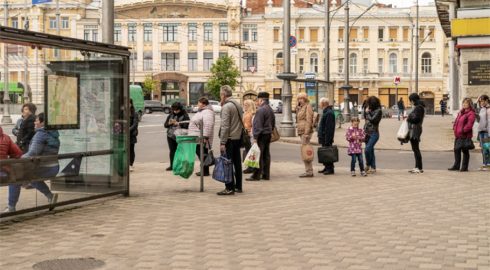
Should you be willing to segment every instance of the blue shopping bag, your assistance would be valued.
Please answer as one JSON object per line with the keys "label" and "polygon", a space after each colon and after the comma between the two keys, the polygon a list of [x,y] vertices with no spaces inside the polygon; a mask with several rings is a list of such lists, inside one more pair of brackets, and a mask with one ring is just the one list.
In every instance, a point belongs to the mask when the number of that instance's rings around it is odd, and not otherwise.
{"label": "blue shopping bag", "polygon": [[233,164],[231,160],[223,156],[219,156],[221,157],[216,158],[215,165],[213,172],[212,178],[220,182],[227,184],[232,182],[233,180]]}

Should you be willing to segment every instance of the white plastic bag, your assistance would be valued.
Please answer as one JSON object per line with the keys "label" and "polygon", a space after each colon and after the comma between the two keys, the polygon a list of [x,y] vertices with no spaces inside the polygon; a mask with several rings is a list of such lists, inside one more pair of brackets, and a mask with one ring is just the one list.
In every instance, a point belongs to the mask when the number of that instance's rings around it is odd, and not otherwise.
{"label": "white plastic bag", "polygon": [[408,122],[405,120],[404,120],[401,125],[397,133],[397,139],[401,141],[403,141],[407,140],[409,133],[409,129]]}
{"label": "white plastic bag", "polygon": [[245,167],[254,168],[259,168],[260,166],[260,149],[257,144],[258,143],[254,143],[251,148],[247,154],[243,164]]}

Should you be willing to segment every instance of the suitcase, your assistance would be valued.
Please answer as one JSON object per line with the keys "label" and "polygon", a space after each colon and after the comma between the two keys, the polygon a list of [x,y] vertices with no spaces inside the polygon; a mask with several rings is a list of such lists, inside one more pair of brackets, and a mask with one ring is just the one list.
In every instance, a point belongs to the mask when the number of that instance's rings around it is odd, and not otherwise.
{"label": "suitcase", "polygon": [[338,151],[338,149],[336,145],[332,145],[334,146],[327,146],[318,148],[317,154],[319,163],[331,163],[338,162],[339,158]]}

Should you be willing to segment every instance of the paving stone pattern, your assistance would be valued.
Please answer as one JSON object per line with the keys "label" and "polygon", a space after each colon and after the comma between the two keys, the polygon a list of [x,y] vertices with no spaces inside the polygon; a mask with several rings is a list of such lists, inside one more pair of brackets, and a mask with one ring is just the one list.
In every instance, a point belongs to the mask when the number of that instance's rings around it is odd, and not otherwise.
{"label": "paving stone pattern", "polygon": [[73,258],[93,258],[106,263],[100,269],[368,269],[490,269],[490,179],[485,172],[453,173],[445,171],[427,171],[422,175],[408,175],[405,171],[381,170],[376,175],[364,178],[350,176],[347,168],[338,168],[335,176],[319,176],[305,180],[297,177],[305,168],[299,163],[272,163],[272,181],[245,182],[243,194],[221,197],[214,194],[223,186],[210,178],[206,178],[204,194],[199,192],[199,182],[197,176],[184,180],[163,171],[167,164],[159,163],[136,164],[136,170],[131,176],[131,196],[107,199],[77,207],[61,209],[32,218],[18,218],[0,223],[0,270],[32,269],[35,264],[47,260]]}

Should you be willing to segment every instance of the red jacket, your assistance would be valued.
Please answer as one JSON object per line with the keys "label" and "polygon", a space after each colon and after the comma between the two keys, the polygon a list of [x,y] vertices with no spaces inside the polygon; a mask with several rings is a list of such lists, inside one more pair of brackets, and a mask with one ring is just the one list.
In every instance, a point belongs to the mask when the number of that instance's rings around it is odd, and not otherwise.
{"label": "red jacket", "polygon": [[13,142],[9,136],[3,133],[3,130],[0,126],[0,160],[11,158],[19,158],[22,156],[22,152],[18,146]]}
{"label": "red jacket", "polygon": [[471,108],[467,109],[462,109],[458,114],[454,123],[453,127],[455,138],[459,139],[464,138],[472,138],[473,136],[473,125],[475,121],[476,117],[474,110]]}

